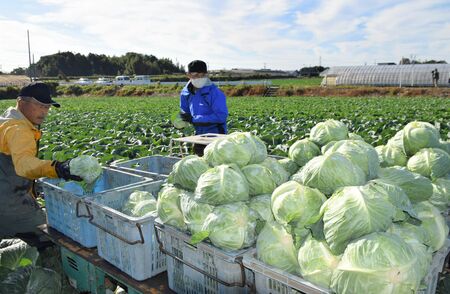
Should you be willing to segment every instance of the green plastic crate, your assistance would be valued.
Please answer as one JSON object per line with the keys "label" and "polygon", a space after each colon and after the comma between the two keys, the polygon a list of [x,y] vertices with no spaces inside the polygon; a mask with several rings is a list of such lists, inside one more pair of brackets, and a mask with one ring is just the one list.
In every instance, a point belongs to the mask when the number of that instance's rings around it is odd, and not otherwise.
{"label": "green plastic crate", "polygon": [[99,282],[98,278],[96,274],[96,267],[81,257],[61,246],[61,255],[63,270],[67,277],[71,286],[78,290],[79,292],[83,292],[98,293],[97,290]]}

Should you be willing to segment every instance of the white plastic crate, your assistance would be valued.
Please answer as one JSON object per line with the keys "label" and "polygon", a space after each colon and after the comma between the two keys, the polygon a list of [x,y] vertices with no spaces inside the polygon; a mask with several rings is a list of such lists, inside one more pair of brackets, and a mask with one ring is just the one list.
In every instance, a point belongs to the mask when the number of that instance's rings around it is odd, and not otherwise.
{"label": "white plastic crate", "polygon": [[243,263],[245,267],[253,272],[254,276],[254,284],[257,293],[264,294],[291,294],[295,293],[318,294],[327,294],[332,293],[330,289],[323,288],[315,285],[305,280],[298,276],[289,273],[277,268],[268,265],[257,259],[256,254],[256,249],[247,252],[243,257]]}
{"label": "white plastic crate", "polygon": [[164,176],[168,176],[172,170],[174,164],[182,158],[168,156],[154,155],[131,160],[122,162],[114,163],[111,165],[114,167],[125,171],[130,172],[149,177],[154,177],[156,173],[163,177],[160,179],[163,180]]}
{"label": "white plastic crate", "polygon": [[96,197],[88,197],[83,200],[91,217],[89,222],[97,227],[97,244],[99,256],[103,258],[136,280],[141,281],[154,276],[162,272],[166,271],[166,257],[160,252],[159,247],[155,239],[154,228],[154,221],[155,217],[151,216],[137,217],[128,216],[120,211],[128,199],[129,195],[136,190],[151,192],[156,198],[163,182],[158,180],[155,182],[149,182],[129,188],[122,189],[109,192]]}
{"label": "white plastic crate", "polygon": [[157,236],[163,252],[167,254],[167,272],[169,284],[169,288],[177,293],[206,293],[210,294],[217,293],[249,293],[250,289],[247,285],[245,269],[242,263],[242,255],[250,249],[247,249],[231,252],[224,251],[204,242],[202,242],[194,246],[189,243],[191,236],[173,227],[162,224],[157,218],[155,225]]}
{"label": "white plastic crate", "polygon": [[[254,283],[256,292],[260,294],[292,294],[296,293],[315,294],[328,294],[335,293],[330,289],[324,288],[313,284],[296,275],[291,274],[284,271],[268,265],[257,259],[256,254],[256,248],[244,254],[243,259],[243,263],[246,268],[253,272],[254,276]],[[433,294],[435,293],[440,273],[442,272],[446,256],[447,256],[450,250],[450,240],[447,238],[445,245],[433,255],[432,262],[428,273],[422,282],[425,288],[417,290],[417,294]]]}
{"label": "white plastic crate", "polygon": [[425,289],[421,289],[416,293],[421,294],[433,294],[436,292],[437,286],[439,279],[439,275],[443,270],[445,261],[450,251],[450,239],[447,239],[443,247],[438,251],[434,253],[429,272],[425,277],[423,283],[426,287]]}
{"label": "white plastic crate", "polygon": [[83,198],[87,196],[95,197],[113,190],[119,188],[129,187],[141,183],[152,181],[152,179],[114,169],[103,167],[102,175],[96,180],[90,193],[86,193],[80,183],[71,181],[65,181],[61,179],[51,179],[47,178],[39,179],[38,182],[43,191],[46,203],[47,221],[49,225],[82,245],[86,247],[95,247],[97,244],[95,227],[90,224],[87,219],[79,216],[87,216],[87,212],[84,208],[84,205],[80,205]]}

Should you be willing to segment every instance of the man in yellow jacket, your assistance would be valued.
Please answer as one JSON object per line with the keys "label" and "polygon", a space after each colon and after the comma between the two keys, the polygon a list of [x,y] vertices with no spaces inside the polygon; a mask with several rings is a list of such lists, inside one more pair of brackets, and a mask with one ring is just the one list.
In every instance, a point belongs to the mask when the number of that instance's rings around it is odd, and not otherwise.
{"label": "man in yellow jacket", "polygon": [[36,201],[32,192],[33,181],[41,177],[60,178],[80,181],[82,179],[70,174],[69,161],[63,162],[42,160],[37,157],[37,143],[41,136],[41,132],[38,126],[42,124],[46,117],[51,106],[60,107],[51,97],[50,90],[45,83],[32,83],[22,88],[17,99],[16,107],[10,107],[0,118],[0,239],[4,238],[17,237],[27,240],[35,240],[35,234],[39,234],[36,227],[47,222],[45,214]]}

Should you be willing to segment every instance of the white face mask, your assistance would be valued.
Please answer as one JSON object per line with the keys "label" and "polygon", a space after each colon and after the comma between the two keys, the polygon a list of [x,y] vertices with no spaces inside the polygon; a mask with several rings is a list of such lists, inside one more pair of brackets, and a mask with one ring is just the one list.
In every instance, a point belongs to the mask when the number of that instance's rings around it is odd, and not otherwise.
{"label": "white face mask", "polygon": [[208,81],[208,78],[206,77],[201,78],[191,79],[191,81],[192,85],[196,88],[201,88],[205,86]]}

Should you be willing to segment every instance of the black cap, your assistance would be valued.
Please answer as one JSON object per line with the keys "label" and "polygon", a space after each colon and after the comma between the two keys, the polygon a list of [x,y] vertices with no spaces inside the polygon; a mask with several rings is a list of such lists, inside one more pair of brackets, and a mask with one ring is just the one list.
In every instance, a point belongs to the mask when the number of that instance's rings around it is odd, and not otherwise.
{"label": "black cap", "polygon": [[51,104],[56,107],[60,107],[60,104],[55,101],[51,99],[49,86],[44,83],[40,82],[33,82],[23,87],[20,91],[19,96],[26,97],[32,97],[39,101],[40,102],[46,104]]}
{"label": "black cap", "polygon": [[205,62],[200,60],[194,60],[188,64],[188,73],[196,72],[199,73],[207,73],[207,66]]}

